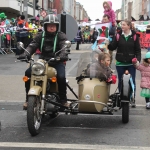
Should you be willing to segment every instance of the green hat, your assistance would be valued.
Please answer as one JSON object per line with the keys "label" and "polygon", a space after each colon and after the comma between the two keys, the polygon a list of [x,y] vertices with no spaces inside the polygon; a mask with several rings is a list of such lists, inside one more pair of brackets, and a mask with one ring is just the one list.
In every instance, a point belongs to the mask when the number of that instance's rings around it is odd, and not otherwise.
{"label": "green hat", "polygon": [[6,14],[3,12],[1,13],[0,14],[0,18],[2,19],[6,19],[8,17],[4,15]]}
{"label": "green hat", "polygon": [[11,18],[12,22],[15,22],[15,19],[13,18]]}

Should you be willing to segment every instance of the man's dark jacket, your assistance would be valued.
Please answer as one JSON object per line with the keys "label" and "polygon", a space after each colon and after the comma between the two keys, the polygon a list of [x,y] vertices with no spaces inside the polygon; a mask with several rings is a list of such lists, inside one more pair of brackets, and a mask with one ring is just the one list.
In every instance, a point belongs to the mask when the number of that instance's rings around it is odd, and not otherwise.
{"label": "man's dark jacket", "polygon": [[[55,37],[56,34],[50,34],[46,32],[45,33],[44,40],[42,49],[39,51],[41,51],[41,55],[40,58],[43,59],[49,60],[49,59],[54,57],[53,49],[54,45]],[[27,48],[27,51],[29,51],[31,55],[35,53],[38,48],[40,49],[41,48],[42,40],[42,35],[43,37],[42,33],[38,33],[37,35],[29,45]],[[56,52],[63,48],[64,45],[66,40],[67,40],[66,35],[62,32],[58,32],[57,39],[56,48],[55,52]],[[65,55],[64,51],[61,51],[61,52],[56,55],[62,57]]]}
{"label": "man's dark jacket", "polygon": [[108,45],[108,49],[112,51],[117,49],[116,56],[116,60],[120,62],[127,63],[132,63],[132,59],[136,57],[139,60],[137,61],[141,61],[141,49],[139,41],[139,38],[136,34],[136,40],[134,40],[134,35],[137,33],[134,31],[130,31],[132,32],[132,36],[131,34],[126,42],[126,40],[123,34],[122,35],[122,31],[121,31],[117,34],[119,34],[119,39],[117,39],[117,37],[114,38],[112,42]]}

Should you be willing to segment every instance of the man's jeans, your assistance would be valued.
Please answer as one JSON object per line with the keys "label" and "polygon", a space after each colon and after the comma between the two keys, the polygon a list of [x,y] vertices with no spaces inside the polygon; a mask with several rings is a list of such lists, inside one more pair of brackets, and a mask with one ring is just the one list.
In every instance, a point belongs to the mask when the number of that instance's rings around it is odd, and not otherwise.
{"label": "man's jeans", "polygon": [[[128,66],[116,66],[116,68],[118,75],[118,83],[119,93],[121,90],[121,83],[122,77],[126,70],[128,70],[132,77],[133,82],[135,86],[135,91],[136,93],[136,84],[135,80],[136,74],[136,70],[134,66],[132,65]],[[134,94],[134,99],[135,97],[135,93]]]}
{"label": "man's jeans", "polygon": [[[62,103],[67,101],[67,97],[66,96],[67,92],[66,89],[67,91],[66,86],[66,82],[65,69],[65,65],[62,61],[61,63],[59,63],[53,66],[57,71],[57,76],[58,88],[59,92],[60,100]],[[30,80],[27,82],[25,82],[26,94],[29,92],[30,86]],[[31,75],[31,67],[29,68],[25,71],[25,76],[28,76],[30,79]]]}

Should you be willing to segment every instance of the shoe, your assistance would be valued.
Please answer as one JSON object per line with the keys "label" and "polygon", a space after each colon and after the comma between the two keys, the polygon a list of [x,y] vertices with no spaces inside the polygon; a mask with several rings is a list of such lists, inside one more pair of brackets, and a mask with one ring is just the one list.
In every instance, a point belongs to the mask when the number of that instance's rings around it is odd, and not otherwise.
{"label": "shoe", "polygon": [[150,109],[150,102],[149,102],[147,103],[146,104],[146,109]]}
{"label": "shoe", "polygon": [[131,98],[131,102],[130,103],[132,108],[136,108],[135,99],[136,98]]}
{"label": "shoe", "polygon": [[70,103],[66,102],[62,103],[62,105],[66,107],[70,107]]}
{"label": "shoe", "polygon": [[23,105],[23,110],[27,110],[27,103],[26,101]]}
{"label": "shoe", "polygon": [[131,107],[134,108],[136,108],[136,104],[133,102],[132,104],[131,102]]}

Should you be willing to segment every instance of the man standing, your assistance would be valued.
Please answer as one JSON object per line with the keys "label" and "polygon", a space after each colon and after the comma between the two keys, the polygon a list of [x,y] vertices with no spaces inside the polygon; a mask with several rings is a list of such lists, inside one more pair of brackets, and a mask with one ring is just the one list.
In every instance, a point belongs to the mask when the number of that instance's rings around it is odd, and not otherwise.
{"label": "man standing", "polygon": [[78,26],[78,30],[76,38],[77,43],[76,48],[76,50],[79,50],[79,44],[81,44],[82,38],[81,32],[81,28],[79,27]]}
{"label": "man standing", "polygon": [[[102,23],[109,23],[110,22],[109,19],[110,19],[109,15],[105,14],[102,19]],[[113,57],[113,51],[109,51],[110,56],[111,60],[111,61],[110,65],[112,63]],[[114,37],[113,32],[112,34],[110,30],[109,33],[109,35],[112,39]]]}

